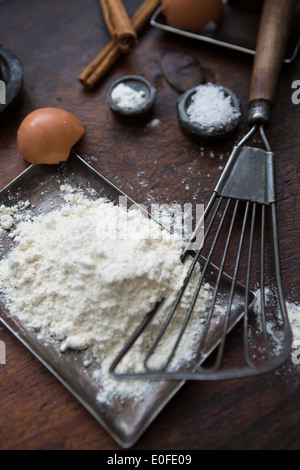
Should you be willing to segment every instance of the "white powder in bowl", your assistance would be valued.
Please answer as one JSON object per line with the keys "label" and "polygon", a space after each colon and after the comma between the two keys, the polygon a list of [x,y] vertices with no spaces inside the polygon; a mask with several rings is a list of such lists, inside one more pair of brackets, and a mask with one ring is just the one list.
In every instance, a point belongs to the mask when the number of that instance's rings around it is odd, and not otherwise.
{"label": "white powder in bowl", "polygon": [[145,96],[146,96],[144,91],[138,91],[127,85],[123,83],[119,83],[113,90],[111,94],[112,99],[122,108],[127,109],[135,109],[142,105],[145,100]]}
{"label": "white powder in bowl", "polygon": [[294,341],[300,341],[300,305],[295,303],[290,302],[286,302],[287,310],[288,315],[292,330],[293,334]]}
{"label": "white powder in bowl", "polygon": [[232,100],[231,96],[227,96],[221,88],[210,83],[198,86],[191,99],[191,102],[187,109],[187,113],[191,122],[199,124],[205,127],[216,127],[224,125],[239,117],[240,113],[232,104]]}

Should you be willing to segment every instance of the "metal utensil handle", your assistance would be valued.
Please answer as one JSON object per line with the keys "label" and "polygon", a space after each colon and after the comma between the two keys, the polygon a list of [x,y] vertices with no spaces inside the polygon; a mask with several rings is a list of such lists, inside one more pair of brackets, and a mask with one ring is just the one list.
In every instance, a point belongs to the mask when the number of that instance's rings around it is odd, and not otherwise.
{"label": "metal utensil handle", "polygon": [[261,19],[252,79],[250,95],[249,125],[261,124],[268,125],[270,121],[272,104],[274,103],[278,79],[279,74],[283,63],[296,4],[296,0],[265,0],[264,6]]}

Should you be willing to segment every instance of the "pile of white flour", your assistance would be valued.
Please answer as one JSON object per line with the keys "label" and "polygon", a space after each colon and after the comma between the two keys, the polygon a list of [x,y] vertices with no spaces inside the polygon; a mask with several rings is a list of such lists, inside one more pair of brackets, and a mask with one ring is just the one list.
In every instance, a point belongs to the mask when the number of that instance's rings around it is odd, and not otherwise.
{"label": "pile of white flour", "polygon": [[[142,395],[143,389],[131,383],[125,385],[108,378],[107,370],[112,361],[141,321],[164,297],[170,302],[176,296],[186,275],[188,267],[181,264],[182,240],[159,227],[157,223],[148,219],[137,210],[130,211],[101,199],[91,201],[67,186],[62,186],[65,204],[60,209],[20,222],[14,222],[10,236],[17,243],[6,259],[0,261],[0,289],[5,295],[11,314],[15,315],[29,327],[38,331],[40,336],[49,336],[61,342],[61,351],[65,353],[69,349],[83,351],[87,363],[96,360],[99,364],[99,371],[94,374],[94,378],[105,384],[107,390],[98,396],[104,402],[116,389],[118,394],[126,396]],[[187,359],[192,355],[193,339],[203,320],[198,316],[192,321],[190,331],[182,347]],[[144,355],[145,348],[153,339],[150,332],[136,347],[134,353],[127,361],[127,367],[141,360]],[[210,298],[209,286],[205,286],[200,294],[197,308],[202,310]],[[178,332],[175,325],[167,337],[162,350],[164,353],[171,347]],[[192,297],[193,291],[192,285],[180,306],[184,311]]]}

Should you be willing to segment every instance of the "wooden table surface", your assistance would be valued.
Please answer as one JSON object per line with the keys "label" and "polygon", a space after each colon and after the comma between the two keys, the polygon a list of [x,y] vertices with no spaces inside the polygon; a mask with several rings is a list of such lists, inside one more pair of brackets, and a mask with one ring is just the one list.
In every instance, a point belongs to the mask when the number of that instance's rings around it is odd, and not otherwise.
{"label": "wooden table surface", "polygon": [[[0,43],[15,52],[24,64],[25,76],[22,100],[14,113],[1,122],[0,155],[0,187],[4,186],[27,167],[17,152],[16,132],[23,118],[34,109],[47,106],[61,107],[77,115],[87,127],[86,135],[74,149],[105,176],[140,203],[189,202],[206,203],[234,143],[247,129],[246,111],[253,59],[243,54],[168,34],[150,27],[144,33],[137,48],[130,56],[122,58],[94,92],[85,91],[76,77],[109,40],[97,0],[63,0],[59,2],[32,0],[3,0],[0,4]],[[300,368],[290,361],[279,370],[257,378],[211,383],[187,383],[161,413],[133,449],[167,449],[180,450],[203,449],[300,449]],[[7,350],[7,364],[0,367],[0,449],[120,449],[113,440],[67,390],[1,325],[0,340],[5,342]],[[239,95],[245,113],[238,135],[221,144],[205,147],[201,152],[199,143],[195,143],[182,133],[178,124],[175,109],[178,93],[171,88],[162,73],[161,62],[163,55],[175,52],[194,54],[217,82],[229,87]],[[272,124],[267,133],[277,160],[279,225],[285,294],[289,301],[300,302],[299,285],[300,228],[299,163],[299,107],[292,103],[292,83],[300,78],[300,57],[294,63],[285,67],[281,76]],[[115,118],[106,104],[105,95],[109,83],[118,76],[131,73],[144,75],[155,84],[158,94],[154,112],[149,120],[132,126]],[[124,1],[131,15],[142,1]],[[148,126],[153,118],[160,120],[157,127]]]}

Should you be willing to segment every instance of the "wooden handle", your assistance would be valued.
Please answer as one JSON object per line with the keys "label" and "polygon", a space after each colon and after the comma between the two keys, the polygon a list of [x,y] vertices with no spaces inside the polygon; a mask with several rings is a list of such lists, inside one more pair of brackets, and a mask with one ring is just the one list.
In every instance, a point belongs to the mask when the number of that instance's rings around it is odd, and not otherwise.
{"label": "wooden handle", "polygon": [[288,41],[290,29],[296,4],[296,0],[265,0],[258,38],[257,47],[250,93],[250,102],[257,100],[266,100],[273,104],[274,102],[278,78],[283,63]]}

